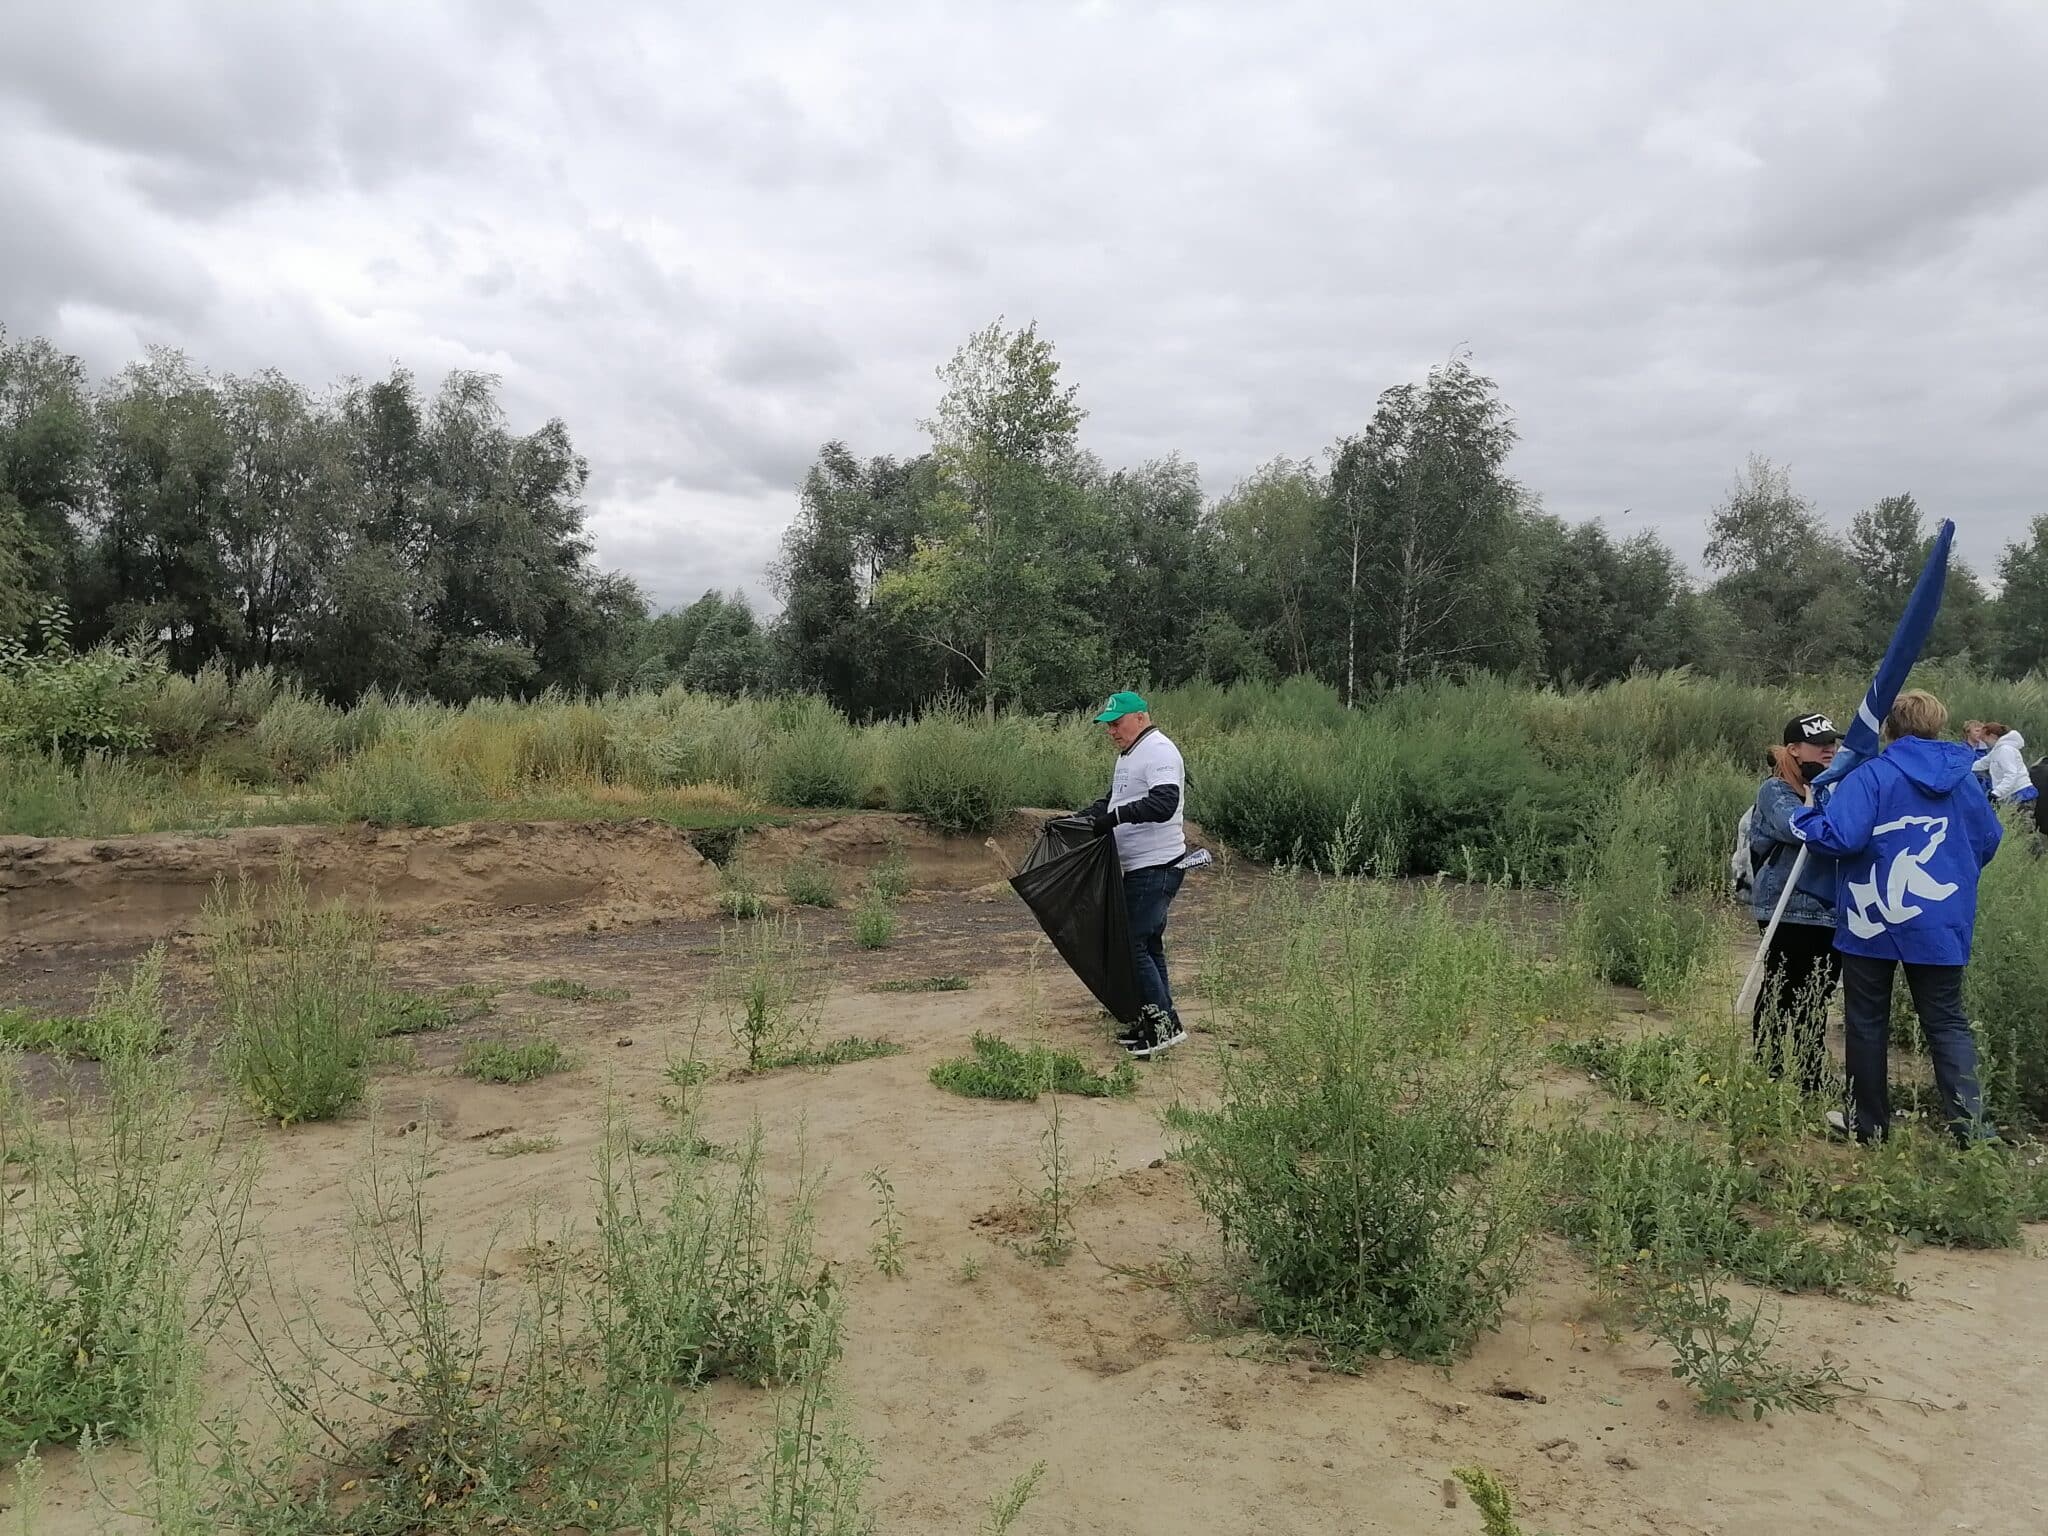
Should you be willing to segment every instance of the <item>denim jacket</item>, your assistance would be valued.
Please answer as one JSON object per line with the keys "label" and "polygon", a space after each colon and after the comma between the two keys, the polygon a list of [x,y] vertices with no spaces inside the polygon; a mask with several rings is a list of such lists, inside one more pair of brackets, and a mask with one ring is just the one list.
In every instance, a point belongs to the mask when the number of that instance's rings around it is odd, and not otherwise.
{"label": "denim jacket", "polygon": [[[1791,816],[1805,804],[1796,792],[1775,774],[1761,784],[1751,816],[1751,852],[1753,868],[1752,911],[1759,924],[1770,921],[1800,845],[1791,828]],[[1833,928],[1836,922],[1836,860],[1810,849],[1797,885],[1783,915],[1782,922]]]}

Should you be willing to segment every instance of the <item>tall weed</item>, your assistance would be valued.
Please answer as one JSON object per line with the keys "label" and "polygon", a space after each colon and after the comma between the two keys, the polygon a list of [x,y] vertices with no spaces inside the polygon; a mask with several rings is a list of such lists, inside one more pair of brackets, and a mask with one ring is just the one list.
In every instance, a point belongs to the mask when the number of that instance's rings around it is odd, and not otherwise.
{"label": "tall weed", "polygon": [[2048,1125],[2048,861],[2034,855],[2032,829],[2008,826],[2005,846],[1983,874],[1971,961],[1966,977],[1966,999],[1978,1038],[1987,1112],[1994,1123],[2009,1127]]}
{"label": "tall weed", "polygon": [[0,1458],[11,1461],[36,1442],[67,1443],[87,1437],[130,1436],[149,1428],[168,1401],[184,1393],[193,1364],[188,1343],[208,1310],[188,1226],[211,1189],[209,1147],[191,1125],[183,1056],[153,1054],[164,1033],[161,950],[151,952],[123,984],[103,983],[93,1012],[101,1027],[103,1107],[88,1108],[82,1095],[65,1094],[61,1118],[43,1124],[12,1082],[13,1065],[0,1053],[0,1162],[19,1162],[21,1183],[0,1201]]}
{"label": "tall weed", "polygon": [[373,914],[338,901],[323,906],[313,903],[295,867],[287,863],[274,886],[261,895],[244,880],[232,894],[218,888],[206,912],[206,939],[223,1028],[217,1056],[228,1079],[257,1113],[286,1124],[332,1118],[358,1102],[366,1086],[370,1044],[388,1007],[377,955],[377,922]]}
{"label": "tall weed", "polygon": [[1513,1019],[1458,1003],[1499,994],[1500,984],[1483,979],[1470,985],[1390,962],[1401,943],[1362,932],[1381,921],[1414,934],[1441,919],[1367,904],[1343,892],[1310,904],[1290,939],[1279,983],[1235,1003],[1247,1050],[1224,1058],[1220,1103],[1185,1117],[1185,1154],[1200,1202],[1246,1267],[1250,1294],[1266,1327],[1315,1339],[1344,1361],[1390,1349],[1419,1359],[1452,1359],[1495,1322],[1522,1275],[1537,1208],[1531,1163],[1521,1154],[1509,1115],[1519,1031]]}

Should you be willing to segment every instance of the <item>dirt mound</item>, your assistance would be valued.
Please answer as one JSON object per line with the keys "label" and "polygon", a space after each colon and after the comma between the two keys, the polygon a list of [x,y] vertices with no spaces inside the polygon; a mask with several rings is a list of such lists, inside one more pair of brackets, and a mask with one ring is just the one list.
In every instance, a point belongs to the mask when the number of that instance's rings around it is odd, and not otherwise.
{"label": "dirt mound", "polygon": [[713,911],[721,877],[699,848],[733,856],[770,886],[794,863],[812,858],[856,878],[892,857],[902,857],[914,889],[943,893],[1001,886],[1048,813],[1018,812],[993,839],[947,836],[908,816],[885,814],[820,815],[738,834],[726,848],[658,821],[566,823],[476,823],[433,829],[380,830],[361,826],[238,829],[216,834],[170,833],[99,839],[0,838],[0,949],[51,944],[152,942],[194,933],[216,881],[270,881],[289,857],[317,898],[374,900],[385,915],[402,923],[509,911],[611,925],[660,917],[705,917]]}
{"label": "dirt mound", "polygon": [[405,921],[472,909],[601,909],[610,917],[708,915],[720,886],[718,872],[681,832],[661,822],[617,823],[482,823],[419,830],[319,827],[237,829],[216,835],[160,834],[108,839],[0,838],[0,946],[98,942],[145,942],[194,932],[216,881],[271,881],[288,856],[316,896],[374,900],[387,916]]}
{"label": "dirt mound", "polygon": [[971,890],[1007,878],[1027,850],[1047,812],[1019,811],[990,839],[943,834],[910,815],[871,813],[807,817],[783,826],[767,827],[745,834],[738,852],[749,872],[773,876],[808,857],[857,876],[898,855],[908,867],[912,888],[929,891]]}

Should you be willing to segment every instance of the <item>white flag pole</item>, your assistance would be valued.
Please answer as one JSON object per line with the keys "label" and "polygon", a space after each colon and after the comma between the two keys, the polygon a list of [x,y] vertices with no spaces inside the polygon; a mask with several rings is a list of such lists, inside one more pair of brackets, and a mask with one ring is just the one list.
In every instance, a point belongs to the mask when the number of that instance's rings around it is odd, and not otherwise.
{"label": "white flag pole", "polygon": [[1771,917],[1762,934],[1757,952],[1735,1001],[1734,1012],[1739,1015],[1750,1014],[1753,1010],[1763,979],[1769,947],[1782,919],[1808,855],[1808,847],[1802,843],[1799,847]]}

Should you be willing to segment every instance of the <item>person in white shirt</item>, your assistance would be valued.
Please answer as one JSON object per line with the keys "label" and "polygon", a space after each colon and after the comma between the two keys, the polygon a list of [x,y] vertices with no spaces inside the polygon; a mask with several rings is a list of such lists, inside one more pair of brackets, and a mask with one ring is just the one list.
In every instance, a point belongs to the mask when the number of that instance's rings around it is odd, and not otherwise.
{"label": "person in white shirt", "polygon": [[1989,792],[1997,804],[2028,804],[2038,797],[2024,759],[2025,741],[2021,733],[1995,721],[1966,721],[1965,738],[1980,754],[1974,770],[1987,779]]}
{"label": "person in white shirt", "polygon": [[1152,723],[1147,702],[1128,691],[1113,694],[1096,717],[1119,752],[1109,794],[1079,813],[1103,833],[1115,836],[1142,1008],[1138,1019],[1119,1039],[1132,1056],[1148,1059],[1187,1039],[1172,998],[1163,941],[1169,908],[1184,879],[1185,766],[1178,748]]}

